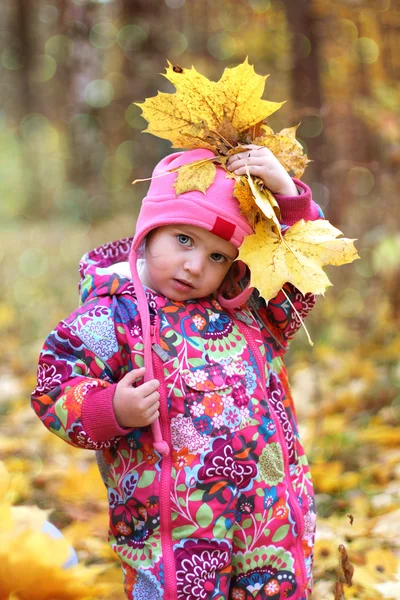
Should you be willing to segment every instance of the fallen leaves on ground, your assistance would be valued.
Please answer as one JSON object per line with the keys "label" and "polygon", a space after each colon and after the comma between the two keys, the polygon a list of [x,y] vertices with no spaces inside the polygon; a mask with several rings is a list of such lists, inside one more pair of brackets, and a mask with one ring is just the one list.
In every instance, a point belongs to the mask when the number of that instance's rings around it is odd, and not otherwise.
{"label": "fallen leaves on ground", "polygon": [[[400,411],[399,397],[400,375],[398,356],[400,345],[399,328],[391,313],[383,284],[379,281],[379,294],[367,303],[361,315],[343,318],[341,295],[337,285],[317,306],[308,320],[316,343],[313,350],[301,342],[301,332],[288,355],[288,366],[300,424],[300,432],[311,464],[315,485],[318,518],[314,568],[315,588],[312,600],[333,600],[338,568],[338,545],[344,544],[354,569],[352,586],[342,586],[346,600],[398,600],[400,583],[400,444],[397,433]],[[73,448],[47,431],[30,408],[28,395],[35,385],[36,359],[44,337],[55,323],[66,315],[75,298],[74,283],[76,278],[71,263],[71,281],[56,289],[60,296],[59,305],[49,304],[49,311],[7,311],[2,331],[0,386],[0,519],[11,527],[1,526],[0,547],[7,550],[6,560],[41,565],[40,556],[32,556],[29,539],[33,540],[45,557],[54,553],[59,565],[65,556],[65,548],[75,547],[81,568],[68,571],[68,577],[78,581],[68,592],[72,600],[125,600],[118,560],[107,544],[108,519],[105,490],[92,452]],[[58,265],[54,262],[56,271],[30,283],[40,306],[47,302],[49,287],[58,274]],[[40,535],[41,524],[47,518],[63,531],[67,545]],[[22,600],[36,600],[35,592],[43,583],[43,574]],[[39,236],[45,253],[54,251],[47,234]],[[14,265],[17,260],[10,245],[6,244],[6,262]],[[58,586],[64,575],[54,561],[54,586]],[[21,600],[16,593],[10,596],[8,588],[0,600]],[[94,241],[85,239],[78,250],[81,254]],[[114,239],[113,234],[102,232],[95,234],[101,239]],[[3,307],[10,301],[7,286],[4,291]],[[21,528],[25,532],[26,546],[19,539]],[[82,483],[81,489],[73,482],[77,476]],[[24,249],[25,231],[19,251]],[[41,600],[46,599],[44,587]],[[354,518],[351,526],[348,514]],[[59,600],[64,596],[52,595]]]}

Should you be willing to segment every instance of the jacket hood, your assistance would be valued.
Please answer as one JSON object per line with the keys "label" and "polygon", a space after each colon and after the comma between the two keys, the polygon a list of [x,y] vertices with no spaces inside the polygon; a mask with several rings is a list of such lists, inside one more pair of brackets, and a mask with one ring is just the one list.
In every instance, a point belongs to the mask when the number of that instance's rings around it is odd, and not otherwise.
{"label": "jacket hood", "polygon": [[79,288],[80,298],[82,303],[93,298],[101,296],[117,295],[125,293],[134,293],[134,290],[130,275],[128,260],[132,244],[133,238],[124,238],[119,240],[102,245],[92,250],[83,256],[79,264],[79,270],[81,278],[79,284]]}

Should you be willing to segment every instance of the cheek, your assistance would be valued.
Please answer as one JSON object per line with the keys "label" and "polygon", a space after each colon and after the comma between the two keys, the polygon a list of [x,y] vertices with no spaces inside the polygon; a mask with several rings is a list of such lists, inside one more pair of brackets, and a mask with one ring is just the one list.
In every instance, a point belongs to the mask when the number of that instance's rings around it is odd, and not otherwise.
{"label": "cheek", "polygon": [[206,283],[209,283],[214,289],[215,290],[219,287],[225,278],[229,268],[223,268],[221,267],[217,268],[213,267],[210,271],[207,278],[206,279]]}
{"label": "cheek", "polygon": [[155,272],[159,275],[161,275],[169,270],[171,266],[171,260],[164,255],[153,256],[150,260],[147,261],[148,268],[152,271]]}

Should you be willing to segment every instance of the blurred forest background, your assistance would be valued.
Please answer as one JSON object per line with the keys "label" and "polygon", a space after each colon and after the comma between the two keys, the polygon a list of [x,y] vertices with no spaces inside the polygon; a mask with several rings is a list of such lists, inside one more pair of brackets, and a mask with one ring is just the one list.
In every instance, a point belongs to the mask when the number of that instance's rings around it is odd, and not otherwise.
{"label": "blurred forest background", "polygon": [[[147,183],[131,186],[132,179],[150,177],[153,164],[170,151],[169,143],[140,132],[147,126],[134,102],[174,89],[161,75],[168,61],[186,68],[192,66],[212,80],[218,80],[224,70],[248,58],[258,74],[268,74],[265,99],[288,102],[268,122],[275,131],[301,122],[297,135],[313,161],[303,176],[330,221],[356,242],[361,259],[351,265],[327,269],[334,285],[319,302],[307,324],[315,345],[310,347],[303,331],[292,344],[288,358],[296,402],[316,486],[319,523],[315,568],[315,600],[333,599],[333,585],[337,578],[338,545],[344,543],[355,566],[354,584],[345,590],[346,600],[400,599],[400,388],[400,234],[399,171],[400,161],[400,0],[2,0],[0,7],[0,288],[0,523],[0,599],[123,598],[120,573],[106,542],[107,524],[105,490],[97,474],[91,453],[73,449],[49,434],[30,410],[29,395],[34,386],[37,357],[46,334],[77,305],[78,261],[85,252],[103,242],[131,235]],[[46,511],[51,509],[50,520],[61,528],[78,552],[81,567],[71,569],[65,585],[65,546],[34,537]],[[23,506],[34,504],[39,509],[23,512]]]}

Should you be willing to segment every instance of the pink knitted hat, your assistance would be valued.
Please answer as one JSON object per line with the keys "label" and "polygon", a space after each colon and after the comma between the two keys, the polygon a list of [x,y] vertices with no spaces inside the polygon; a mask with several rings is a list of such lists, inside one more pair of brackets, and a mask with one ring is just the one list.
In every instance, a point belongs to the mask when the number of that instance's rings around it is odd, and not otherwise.
{"label": "pink knitted hat", "polygon": [[[158,227],[173,224],[186,224],[201,227],[230,242],[238,249],[246,236],[254,232],[247,220],[240,212],[238,200],[233,197],[234,180],[227,177],[224,169],[217,166],[215,179],[205,194],[199,191],[190,191],[177,196],[173,184],[177,176],[177,172],[168,172],[178,167],[215,156],[212,151],[205,149],[197,149],[172,154],[161,160],[154,169],[147,196],[143,199],[129,259],[133,282],[137,296],[138,308],[142,323],[144,350],[144,363],[146,367],[145,381],[154,378],[150,331],[150,319],[147,301],[137,270],[137,251],[148,233]],[[167,443],[162,439],[159,422],[157,420],[152,426],[155,441],[154,447],[162,455],[168,454],[169,450]],[[217,298],[222,305],[228,308],[238,306],[250,296],[248,289],[232,300],[224,299],[221,292]]]}
{"label": "pink knitted hat", "polygon": [[132,249],[137,249],[146,235],[153,229],[160,226],[172,224],[189,224],[204,228],[230,242],[238,249],[245,236],[253,232],[247,220],[240,212],[238,200],[233,197],[234,180],[226,177],[226,172],[221,167],[217,167],[215,179],[205,194],[199,191],[191,191],[184,193],[177,197],[173,184],[177,176],[177,172],[168,173],[173,169],[200,160],[211,158],[215,156],[212,151],[205,149],[198,149],[172,154],[162,159],[154,169],[150,186],[147,195],[143,200],[141,209],[136,226],[136,231]]}

